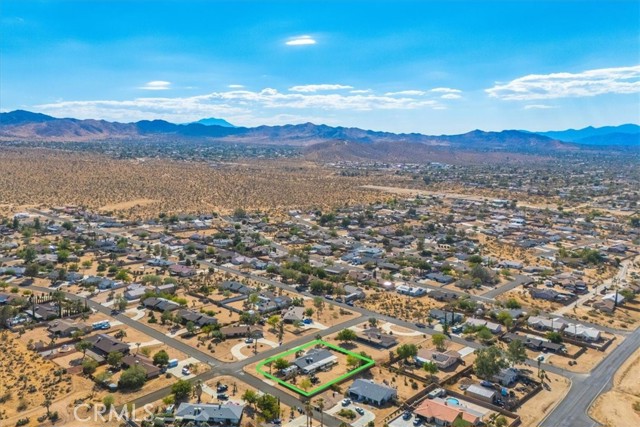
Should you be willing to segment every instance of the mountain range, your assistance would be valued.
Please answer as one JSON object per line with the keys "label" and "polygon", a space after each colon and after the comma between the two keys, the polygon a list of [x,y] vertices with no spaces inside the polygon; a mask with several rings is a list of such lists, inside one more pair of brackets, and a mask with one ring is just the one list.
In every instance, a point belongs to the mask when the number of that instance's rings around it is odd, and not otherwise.
{"label": "mountain range", "polygon": [[122,123],[88,119],[56,118],[43,114],[20,110],[0,114],[0,141],[55,141],[59,142],[163,140],[208,141],[219,143],[287,145],[301,147],[309,158],[326,159],[373,159],[388,160],[410,158],[422,158],[426,152],[445,151],[453,152],[462,151],[545,152],[589,150],[615,146],[635,149],[640,146],[640,127],[636,125],[547,132],[535,132],[515,130],[496,132],[472,131],[464,134],[431,136],[417,133],[401,134],[307,123],[295,125],[244,127],[235,127],[225,120],[212,118],[189,124],[176,124],[161,120],[145,120],[132,123]]}

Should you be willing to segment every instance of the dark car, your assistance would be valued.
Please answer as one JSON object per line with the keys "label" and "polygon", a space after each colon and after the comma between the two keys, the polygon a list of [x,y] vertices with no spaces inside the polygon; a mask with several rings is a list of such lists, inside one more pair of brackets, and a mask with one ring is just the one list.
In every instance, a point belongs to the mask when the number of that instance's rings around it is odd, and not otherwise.
{"label": "dark car", "polygon": [[426,328],[426,325],[423,323],[416,323],[415,326],[419,328]]}
{"label": "dark car", "polygon": [[222,384],[217,386],[217,392],[219,393],[223,393],[227,391],[228,390],[228,386],[224,384]]}
{"label": "dark car", "polygon": [[225,393],[218,393],[217,396],[218,400],[228,400],[229,398],[229,396]]}

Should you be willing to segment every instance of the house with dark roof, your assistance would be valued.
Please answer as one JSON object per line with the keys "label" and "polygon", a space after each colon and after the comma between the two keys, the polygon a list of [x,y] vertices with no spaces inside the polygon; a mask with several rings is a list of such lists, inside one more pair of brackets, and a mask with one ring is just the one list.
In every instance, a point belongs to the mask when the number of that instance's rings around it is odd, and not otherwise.
{"label": "house with dark roof", "polygon": [[225,326],[220,328],[220,333],[226,338],[231,338],[240,336],[249,337],[257,337],[263,335],[263,327],[256,325],[248,326],[250,325],[239,325],[237,326]]}
{"label": "house with dark roof", "polygon": [[254,289],[236,281],[225,281],[220,285],[220,289],[227,290],[231,292],[243,294],[248,295],[256,291]]}
{"label": "house with dark roof", "polygon": [[156,297],[149,297],[142,302],[145,307],[164,312],[165,311],[174,311],[179,309],[180,305],[173,301],[168,300],[164,298]]}
{"label": "house with dark roof", "polygon": [[91,331],[91,327],[83,323],[78,323],[63,319],[59,319],[53,321],[49,323],[47,329],[49,333],[53,336],[62,337],[68,337],[72,335],[77,331],[84,333]]}
{"label": "house with dark roof", "polygon": [[397,398],[397,390],[386,385],[377,383],[371,380],[361,379],[356,379],[348,390],[348,395],[352,400],[368,403],[380,407]]}
{"label": "house with dark roof", "polygon": [[98,334],[89,337],[85,339],[93,345],[92,350],[94,352],[100,356],[105,357],[110,353],[115,352],[119,352],[125,355],[129,353],[130,349],[129,344],[120,341],[109,335],[103,334]]}
{"label": "house with dark roof", "polygon": [[161,368],[154,365],[152,360],[142,355],[137,354],[133,355],[130,354],[123,357],[122,362],[123,366],[126,368],[133,366],[138,366],[142,367],[145,371],[148,379],[154,378],[159,376],[161,372]]}
{"label": "house with dark roof", "polygon": [[362,331],[357,331],[356,336],[357,340],[372,346],[374,347],[383,348],[387,349],[397,345],[398,341],[396,337],[390,334],[389,334],[378,328],[369,328]]}
{"label": "house with dark roof", "polygon": [[239,426],[242,419],[244,409],[244,405],[233,403],[218,404],[192,403],[183,402],[178,407],[175,413],[175,419],[176,425],[180,426],[187,425],[191,423],[196,426],[201,425],[238,426]]}

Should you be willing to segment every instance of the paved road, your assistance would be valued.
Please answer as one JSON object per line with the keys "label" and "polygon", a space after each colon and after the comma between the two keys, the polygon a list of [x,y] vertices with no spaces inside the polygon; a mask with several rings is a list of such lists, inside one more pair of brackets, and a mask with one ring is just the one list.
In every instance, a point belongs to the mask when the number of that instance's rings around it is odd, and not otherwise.
{"label": "paved road", "polygon": [[541,427],[590,427],[600,425],[587,415],[587,411],[597,396],[611,388],[613,376],[619,368],[640,346],[640,329],[636,329],[595,368],[591,371],[590,375],[573,378],[571,388],[568,394],[552,412],[540,423]]}
{"label": "paved road", "polygon": [[493,299],[498,296],[515,288],[525,283],[531,282],[533,280],[529,276],[521,275],[516,275],[513,280],[506,284],[507,285],[500,286],[487,292],[481,295],[484,297]]}

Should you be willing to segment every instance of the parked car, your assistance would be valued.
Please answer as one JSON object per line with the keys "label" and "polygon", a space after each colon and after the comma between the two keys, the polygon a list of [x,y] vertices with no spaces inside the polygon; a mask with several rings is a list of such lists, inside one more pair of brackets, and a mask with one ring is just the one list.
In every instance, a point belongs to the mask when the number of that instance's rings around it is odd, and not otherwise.
{"label": "parked car", "polygon": [[344,406],[345,407],[350,405],[351,404],[351,400],[347,398],[346,398],[342,400],[342,406]]}
{"label": "parked car", "polygon": [[182,370],[182,374],[185,375],[189,375],[191,374],[190,370],[186,367],[183,367]]}
{"label": "parked car", "polygon": [[406,421],[407,420],[408,420],[412,417],[412,413],[408,411],[407,411],[403,413],[402,419]]}
{"label": "parked car", "polygon": [[251,344],[254,343],[254,339],[250,337],[249,337],[245,339],[245,343],[247,344]]}
{"label": "parked car", "polygon": [[217,392],[220,393],[226,392],[228,390],[228,386],[225,384],[221,384],[217,386]]}
{"label": "parked car", "polygon": [[217,396],[218,400],[228,400],[229,398],[229,396],[225,393],[218,393]]}
{"label": "parked car", "polygon": [[414,426],[418,426],[422,424],[422,420],[418,418],[415,418],[414,422],[413,423]]}
{"label": "parked car", "polygon": [[426,328],[426,325],[423,323],[416,323],[415,326],[419,328]]}
{"label": "parked car", "polygon": [[364,415],[365,412],[363,408],[359,407],[356,407],[355,410],[358,414],[363,415]]}

